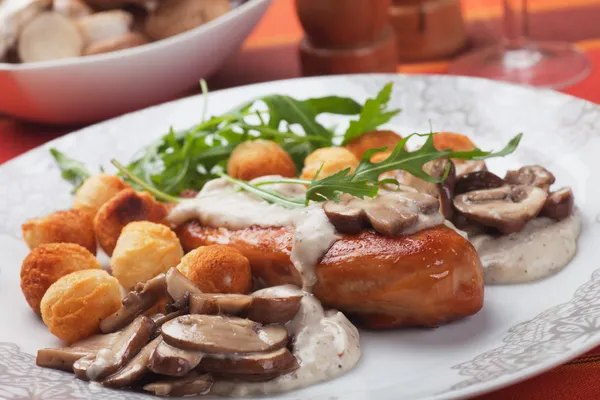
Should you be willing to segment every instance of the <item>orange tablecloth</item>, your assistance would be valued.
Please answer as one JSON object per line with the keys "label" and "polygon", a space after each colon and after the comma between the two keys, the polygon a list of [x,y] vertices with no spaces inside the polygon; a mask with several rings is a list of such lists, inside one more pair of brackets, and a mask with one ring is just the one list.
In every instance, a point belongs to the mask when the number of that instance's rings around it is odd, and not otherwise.
{"label": "orange tablecloth", "polygon": [[[296,51],[302,32],[294,13],[293,0],[275,0],[268,13],[246,43],[242,51],[208,83],[212,90],[252,83],[300,76]],[[594,65],[593,73],[584,81],[563,91],[570,94],[596,102],[600,101],[600,0],[528,0],[531,13],[530,28],[533,37],[537,39],[555,39],[575,41],[590,57]],[[540,376],[502,390],[476,398],[476,400],[507,400],[516,399],[539,400],[600,400],[600,347],[586,355]],[[48,128],[0,117],[0,163],[78,127]],[[502,0],[463,0],[464,13],[468,22],[473,46],[478,46],[494,40],[498,27]],[[405,73],[445,73],[447,68],[447,61],[398,66],[398,71]],[[0,87],[0,95],[11,95],[3,92]]]}

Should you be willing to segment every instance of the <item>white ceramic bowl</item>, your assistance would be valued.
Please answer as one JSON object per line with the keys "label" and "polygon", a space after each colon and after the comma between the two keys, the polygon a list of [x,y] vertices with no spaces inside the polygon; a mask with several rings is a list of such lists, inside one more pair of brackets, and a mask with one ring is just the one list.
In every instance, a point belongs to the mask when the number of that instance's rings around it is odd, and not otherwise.
{"label": "white ceramic bowl", "polygon": [[199,79],[208,77],[232,54],[237,50],[266,11],[272,0],[249,0],[225,15],[193,30],[167,39],[136,48],[100,55],[46,62],[23,64],[0,63],[0,112],[31,121],[54,124],[84,124],[104,119],[169,100],[198,84]]}

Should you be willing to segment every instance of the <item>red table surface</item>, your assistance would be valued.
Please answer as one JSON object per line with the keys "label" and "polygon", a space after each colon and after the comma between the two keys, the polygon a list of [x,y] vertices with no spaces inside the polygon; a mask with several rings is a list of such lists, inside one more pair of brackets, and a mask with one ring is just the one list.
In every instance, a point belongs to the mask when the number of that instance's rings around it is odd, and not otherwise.
{"label": "red table surface", "polygon": [[[273,5],[246,43],[243,49],[209,81],[209,87],[213,90],[252,83],[298,77],[300,73],[297,54],[297,42],[303,33],[295,16],[292,0],[274,0]],[[587,79],[562,91],[569,94],[595,102],[600,102],[600,9],[600,0],[530,0],[529,8],[532,13],[530,25],[532,36],[537,39],[551,39],[575,41],[588,55],[593,65],[593,71]],[[492,393],[474,398],[478,400],[502,400],[519,399],[542,400],[600,400],[600,347],[571,362],[529,380]],[[81,127],[50,127],[17,121],[6,116],[0,118],[0,164],[50,140]],[[500,23],[498,18],[501,12],[501,0],[463,0],[463,9],[468,23],[472,47],[478,47],[494,40]],[[446,73],[448,62],[443,60],[438,62],[398,65],[398,73]],[[0,88],[0,95],[10,95],[10,88]]]}

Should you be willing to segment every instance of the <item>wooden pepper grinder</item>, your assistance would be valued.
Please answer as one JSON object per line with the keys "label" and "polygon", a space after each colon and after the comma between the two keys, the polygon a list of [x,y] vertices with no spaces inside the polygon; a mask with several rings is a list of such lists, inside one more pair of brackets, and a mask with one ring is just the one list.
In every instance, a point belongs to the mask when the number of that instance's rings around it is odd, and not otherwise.
{"label": "wooden pepper grinder", "polygon": [[397,48],[395,35],[388,23],[388,15],[392,0],[296,0],[297,15],[306,34],[299,44],[299,52],[303,74],[308,76],[319,75],[378,72],[396,72]]}
{"label": "wooden pepper grinder", "polygon": [[398,49],[398,61],[412,62],[443,58],[454,54],[464,48],[467,42],[467,35],[466,28],[461,11],[459,0],[394,0],[389,8],[389,21],[396,34]]}

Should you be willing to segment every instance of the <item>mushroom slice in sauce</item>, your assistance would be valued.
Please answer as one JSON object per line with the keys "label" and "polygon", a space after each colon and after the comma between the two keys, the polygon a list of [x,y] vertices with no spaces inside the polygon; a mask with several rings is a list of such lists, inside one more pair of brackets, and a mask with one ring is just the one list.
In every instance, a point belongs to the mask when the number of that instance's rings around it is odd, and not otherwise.
{"label": "mushroom slice in sauce", "polygon": [[117,372],[102,381],[103,385],[108,387],[117,388],[128,387],[139,381],[147,373],[149,369],[148,367],[151,355],[162,340],[162,337],[157,337],[145,346],[133,359]]}
{"label": "mushroom slice in sauce", "polygon": [[150,317],[159,329],[164,323],[165,323],[177,317],[188,314],[190,313],[188,307],[183,307],[172,312],[165,314],[161,313],[155,314]]}
{"label": "mushroom slice in sauce", "polygon": [[168,344],[161,340],[160,342],[150,356],[148,367],[151,371],[161,375],[174,376],[185,376],[199,364],[202,359],[203,354],[197,351],[179,349]]}
{"label": "mushroom slice in sauce", "polygon": [[548,217],[558,221],[565,219],[571,215],[574,207],[574,196],[571,188],[562,188],[554,192],[550,193],[541,211],[540,215]]}
{"label": "mushroom slice in sauce", "polygon": [[360,232],[364,227],[370,225],[380,234],[388,236],[395,236],[416,225],[419,220],[419,213],[430,214],[438,211],[439,203],[435,198],[426,194],[414,192],[384,192],[375,198],[363,199],[348,195],[340,195],[340,202],[328,201],[323,204],[323,210],[338,232],[351,234]]}
{"label": "mushroom slice in sauce", "polygon": [[506,183],[503,179],[488,171],[478,171],[476,172],[469,173],[458,178],[455,185],[454,190],[455,195],[457,195],[473,191],[497,188],[505,185]]}
{"label": "mushroom slice in sauce", "polygon": [[69,347],[61,348],[56,348],[40,349],[37,354],[36,363],[38,366],[63,370],[73,372],[73,364],[81,358],[89,356],[94,356],[100,350],[111,346],[117,338],[119,334],[113,333],[114,334],[95,335],[75,343]]}
{"label": "mushroom slice in sauce", "polygon": [[423,165],[423,171],[429,175],[439,179],[443,178],[448,168],[449,170],[446,178],[442,183],[429,182],[408,173],[404,175],[403,183],[416,189],[420,192],[438,198],[440,210],[448,220],[452,217],[453,209],[452,200],[454,196],[454,188],[456,180],[456,170],[453,162],[447,159],[438,159],[428,162]]}
{"label": "mushroom slice in sauce", "polygon": [[208,393],[208,392],[212,386],[213,380],[209,374],[199,375],[194,373],[194,374],[183,378],[166,380],[156,382],[143,386],[144,390],[159,396],[166,396],[175,397],[199,395]]}
{"label": "mushroom slice in sauce", "polygon": [[144,316],[140,316],[133,321],[130,325],[120,332],[117,338],[111,346],[98,351],[94,356],[88,356],[81,359],[74,363],[73,369],[77,377],[84,380],[90,379],[94,381],[101,380],[117,371],[137,354],[148,342],[155,331],[155,323],[149,318]]}
{"label": "mushroom slice in sauce", "polygon": [[302,298],[302,296],[276,297],[268,297],[254,296],[251,307],[247,311],[245,316],[251,320],[265,324],[280,323],[284,323],[293,319],[299,310]]}
{"label": "mushroom slice in sauce", "polygon": [[547,197],[547,193],[538,187],[521,185],[517,186],[507,186],[492,189],[473,191],[455,197],[454,202],[455,207],[467,218],[484,225],[496,228],[506,234],[517,232],[521,230],[527,221],[536,217],[542,209]]}
{"label": "mushroom slice in sauce", "polygon": [[133,321],[136,317],[152,307],[164,296],[166,287],[166,281],[165,274],[161,274],[151,279],[145,283],[138,283],[132,292],[126,295],[122,302],[123,306],[116,312],[100,322],[100,330],[104,333],[114,332],[124,327]]}
{"label": "mushroom slice in sauce", "polygon": [[275,351],[237,355],[231,358],[211,357],[204,357],[198,366],[199,370],[212,373],[223,373],[241,375],[269,375],[274,377],[283,373],[289,372],[298,368],[298,363],[294,355],[287,348],[282,348]]}
{"label": "mushroom slice in sauce", "polygon": [[202,293],[189,296],[190,310],[190,314],[218,314],[237,315],[250,307],[253,301],[252,297],[246,295],[234,294],[206,294]]}
{"label": "mushroom slice in sauce", "polygon": [[185,315],[168,322],[162,326],[163,339],[169,344],[182,349],[195,350],[213,354],[218,353],[228,354],[260,352],[282,348],[287,342],[287,332],[285,328],[280,326],[271,326],[265,327],[246,319],[233,317],[202,315]]}
{"label": "mushroom slice in sauce", "polygon": [[487,171],[487,166],[483,160],[461,160],[461,162],[455,162],[456,176],[460,177],[473,172],[483,171]]}
{"label": "mushroom slice in sauce", "polygon": [[211,315],[215,314],[240,315],[253,321],[266,324],[287,322],[294,318],[299,309],[302,296],[274,297],[251,296],[235,294],[196,294],[189,297],[190,307],[190,314],[207,314]]}
{"label": "mushroom slice in sauce", "polygon": [[536,186],[548,192],[550,185],[555,182],[555,176],[543,167],[538,165],[532,165],[530,166],[524,166],[517,170],[511,170],[507,172],[504,179],[507,183],[515,185],[523,185]]}
{"label": "mushroom slice in sauce", "polygon": [[183,304],[187,304],[189,294],[201,294],[201,291],[193,282],[183,275],[180,271],[175,268],[171,268],[166,274],[166,283],[167,293],[174,303]]}

